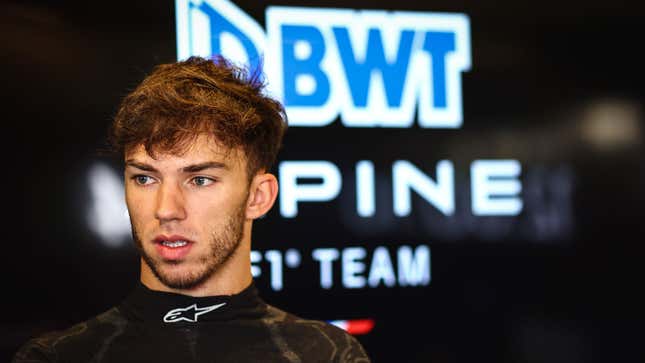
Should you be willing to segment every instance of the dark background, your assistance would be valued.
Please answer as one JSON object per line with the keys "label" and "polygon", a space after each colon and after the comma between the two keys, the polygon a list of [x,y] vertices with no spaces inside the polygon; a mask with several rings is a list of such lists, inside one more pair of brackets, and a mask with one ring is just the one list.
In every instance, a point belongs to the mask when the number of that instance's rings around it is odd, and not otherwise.
{"label": "dark background", "polygon": [[[599,1],[482,2],[448,1],[349,1],[278,1],[270,4],[281,5],[467,13],[471,22],[472,70],[463,74],[464,125],[460,130],[364,130],[344,128],[339,122],[322,129],[293,128],[288,132],[281,160],[333,160],[347,176],[357,160],[374,160],[378,174],[386,176],[393,160],[408,159],[432,175],[437,159],[453,159],[457,171],[467,171],[470,161],[482,158],[513,158],[522,161],[525,212],[516,218],[481,218],[464,233],[447,233],[444,220],[427,229],[423,217],[437,214],[419,200],[411,217],[400,219],[385,215],[390,227],[378,229],[376,219],[362,220],[345,212],[352,207],[351,178],[346,193],[333,203],[303,206],[297,219],[285,220],[275,211],[255,225],[254,244],[258,249],[297,247],[304,251],[320,246],[328,247],[430,244],[432,251],[432,283],[426,287],[321,290],[311,279],[293,279],[282,292],[272,292],[264,280],[257,281],[266,301],[302,316],[324,320],[374,317],[375,330],[359,338],[375,362],[643,362],[642,262],[645,171],[643,160],[643,90],[645,58],[641,53],[644,10],[639,2]],[[86,319],[120,302],[138,278],[138,259],[132,247],[108,248],[101,246],[86,225],[87,169],[95,161],[115,162],[96,152],[105,146],[105,133],[119,101],[154,65],[176,60],[174,5],[173,1],[118,1],[99,2],[75,1],[27,1],[2,3],[0,14],[1,57],[6,159],[3,264],[8,282],[2,298],[0,360],[7,360],[27,338]],[[537,207],[529,201],[543,202],[563,224],[551,233],[531,227]],[[263,25],[266,4],[240,0],[236,4]]]}

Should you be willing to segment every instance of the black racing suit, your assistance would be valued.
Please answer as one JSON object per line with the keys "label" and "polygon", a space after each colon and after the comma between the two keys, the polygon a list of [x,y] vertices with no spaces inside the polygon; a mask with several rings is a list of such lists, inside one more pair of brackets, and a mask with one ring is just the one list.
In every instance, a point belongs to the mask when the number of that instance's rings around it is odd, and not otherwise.
{"label": "black racing suit", "polygon": [[53,332],[27,342],[14,356],[13,363],[41,362],[92,363],[116,362],[120,363],[133,362],[237,362],[369,362],[367,355],[356,339],[341,329],[320,321],[305,320],[266,304],[259,296],[254,283],[237,295],[225,296],[195,297],[151,290],[141,284],[119,305],[92,319],[74,326],[64,331]]}

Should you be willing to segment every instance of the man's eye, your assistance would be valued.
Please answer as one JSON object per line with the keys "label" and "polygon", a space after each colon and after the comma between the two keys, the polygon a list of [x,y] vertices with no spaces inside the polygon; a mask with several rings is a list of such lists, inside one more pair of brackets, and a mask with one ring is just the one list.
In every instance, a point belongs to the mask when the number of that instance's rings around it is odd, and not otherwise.
{"label": "man's eye", "polygon": [[201,176],[198,176],[193,178],[193,183],[198,186],[206,186],[211,184],[215,181],[213,179]]}
{"label": "man's eye", "polygon": [[153,179],[148,176],[144,175],[135,175],[133,178],[136,183],[140,185],[146,185],[151,183]]}

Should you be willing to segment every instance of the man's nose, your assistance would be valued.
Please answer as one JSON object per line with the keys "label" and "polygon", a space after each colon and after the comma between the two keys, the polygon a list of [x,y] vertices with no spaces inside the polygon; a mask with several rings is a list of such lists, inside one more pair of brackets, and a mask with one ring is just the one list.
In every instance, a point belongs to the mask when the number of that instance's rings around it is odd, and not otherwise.
{"label": "man's nose", "polygon": [[155,217],[161,222],[176,220],[183,220],[186,216],[184,195],[181,187],[173,183],[162,183],[158,190],[157,199],[157,204],[155,212]]}

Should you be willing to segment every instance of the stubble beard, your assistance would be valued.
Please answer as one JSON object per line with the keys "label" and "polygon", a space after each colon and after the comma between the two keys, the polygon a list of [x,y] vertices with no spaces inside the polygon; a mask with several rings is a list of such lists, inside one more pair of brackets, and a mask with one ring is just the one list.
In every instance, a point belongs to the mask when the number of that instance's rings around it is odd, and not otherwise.
{"label": "stubble beard", "polygon": [[243,202],[229,218],[220,230],[214,230],[209,241],[210,249],[205,255],[197,257],[196,268],[182,273],[172,273],[166,270],[166,266],[177,266],[188,263],[187,261],[159,260],[154,258],[144,250],[143,245],[135,226],[132,222],[132,233],[134,242],[137,249],[143,260],[148,266],[158,280],[167,287],[174,289],[188,290],[193,289],[201,285],[206,281],[224,264],[231,258],[238,249],[243,237],[243,229],[245,218],[245,205]]}

